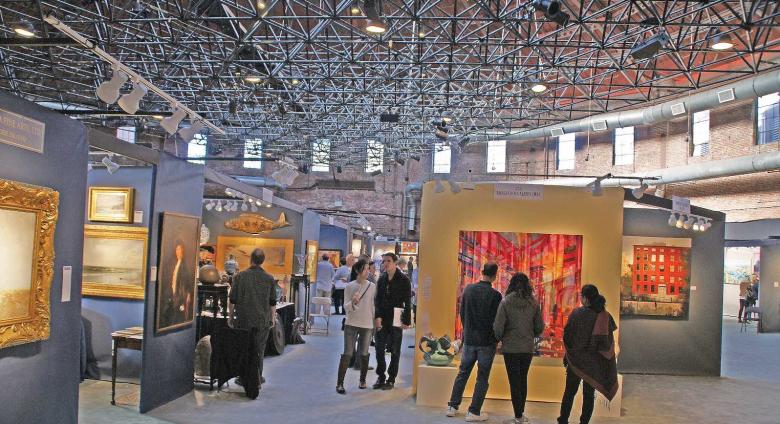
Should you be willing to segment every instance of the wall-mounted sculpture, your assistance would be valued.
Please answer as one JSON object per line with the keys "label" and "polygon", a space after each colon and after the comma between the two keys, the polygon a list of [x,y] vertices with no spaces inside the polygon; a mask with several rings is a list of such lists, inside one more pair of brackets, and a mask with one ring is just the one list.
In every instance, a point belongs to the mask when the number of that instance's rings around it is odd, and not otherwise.
{"label": "wall-mounted sculpture", "polygon": [[236,218],[229,220],[224,224],[226,228],[251,234],[259,234],[281,228],[287,227],[291,225],[286,219],[286,215],[282,212],[277,220],[273,221],[261,215],[248,213],[241,214]]}

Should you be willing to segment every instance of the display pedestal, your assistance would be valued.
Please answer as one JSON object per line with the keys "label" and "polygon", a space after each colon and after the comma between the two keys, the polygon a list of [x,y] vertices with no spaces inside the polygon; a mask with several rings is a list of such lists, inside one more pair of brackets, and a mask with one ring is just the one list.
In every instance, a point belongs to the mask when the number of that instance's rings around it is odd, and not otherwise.
{"label": "display pedestal", "polygon": [[[454,362],[452,366],[445,367],[431,366],[423,363],[417,366],[418,378],[416,401],[417,405],[436,407],[446,407],[450,397],[453,384],[458,372],[458,364]],[[565,385],[565,370],[562,366],[532,365],[529,371],[527,401],[560,403]],[[490,387],[487,394],[487,399],[510,400],[508,380],[503,359],[500,355],[495,358],[489,381]],[[601,394],[597,393],[594,412],[594,416],[619,417],[622,400],[622,375],[617,375],[621,387],[612,402],[608,402]],[[477,371],[476,364],[464,393],[464,397],[472,397]],[[574,411],[579,411],[581,407],[581,394],[577,394],[575,401]]]}

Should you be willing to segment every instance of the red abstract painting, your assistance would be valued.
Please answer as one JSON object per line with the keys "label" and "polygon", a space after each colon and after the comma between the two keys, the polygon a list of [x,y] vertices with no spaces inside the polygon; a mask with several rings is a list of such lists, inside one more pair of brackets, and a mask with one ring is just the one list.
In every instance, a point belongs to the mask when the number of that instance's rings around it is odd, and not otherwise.
{"label": "red abstract painting", "polygon": [[564,327],[571,312],[579,306],[579,293],[581,286],[582,256],[582,235],[519,233],[479,231],[461,231],[459,239],[459,274],[456,309],[455,338],[461,340],[463,331],[459,309],[463,290],[467,284],[480,281],[482,265],[492,261],[499,265],[499,273],[493,287],[504,295],[513,273],[522,272],[528,275],[536,297],[540,304],[545,325],[537,354],[541,356],[560,358],[564,353],[562,337]]}

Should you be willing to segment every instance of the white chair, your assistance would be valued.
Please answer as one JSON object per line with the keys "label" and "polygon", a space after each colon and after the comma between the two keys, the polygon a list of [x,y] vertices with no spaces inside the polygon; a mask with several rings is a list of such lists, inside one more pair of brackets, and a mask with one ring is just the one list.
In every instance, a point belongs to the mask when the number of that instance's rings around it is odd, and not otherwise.
{"label": "white chair", "polygon": [[315,319],[319,317],[324,320],[326,325],[325,330],[326,335],[329,335],[329,322],[331,315],[332,298],[328,297],[314,297],[312,300],[314,307],[313,313],[310,313],[312,324],[311,330],[315,329],[314,327]]}

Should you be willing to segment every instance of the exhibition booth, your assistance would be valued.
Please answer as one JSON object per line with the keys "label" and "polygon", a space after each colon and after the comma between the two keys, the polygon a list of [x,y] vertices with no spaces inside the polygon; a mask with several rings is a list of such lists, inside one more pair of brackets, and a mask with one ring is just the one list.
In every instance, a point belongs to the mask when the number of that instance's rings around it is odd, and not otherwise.
{"label": "exhibition booth", "polygon": [[[499,263],[499,275],[493,287],[503,293],[513,272],[527,272],[541,306],[545,328],[539,340],[528,378],[528,401],[559,402],[565,381],[562,334],[568,315],[579,305],[579,291],[583,284],[595,284],[607,300],[607,310],[617,322],[618,366],[619,373],[719,375],[724,231],[723,214],[691,206],[686,214],[706,224],[695,231],[689,226],[678,228],[670,217],[672,201],[647,195],[639,200],[628,190],[613,187],[595,195],[590,189],[505,183],[479,184],[472,190],[436,192],[433,181],[425,185],[422,202],[417,329],[417,339],[424,335],[461,337],[458,306],[464,286],[479,280],[482,265],[489,260]],[[423,352],[417,351],[414,378],[418,405],[439,406],[446,404],[457,372],[457,361],[449,366],[430,366],[423,361]],[[509,400],[509,389],[503,358],[498,355],[492,368],[488,398]],[[598,395],[595,415],[619,416],[623,390],[610,402]],[[473,374],[465,395],[471,395],[475,378]],[[641,208],[631,208],[633,202]]]}

